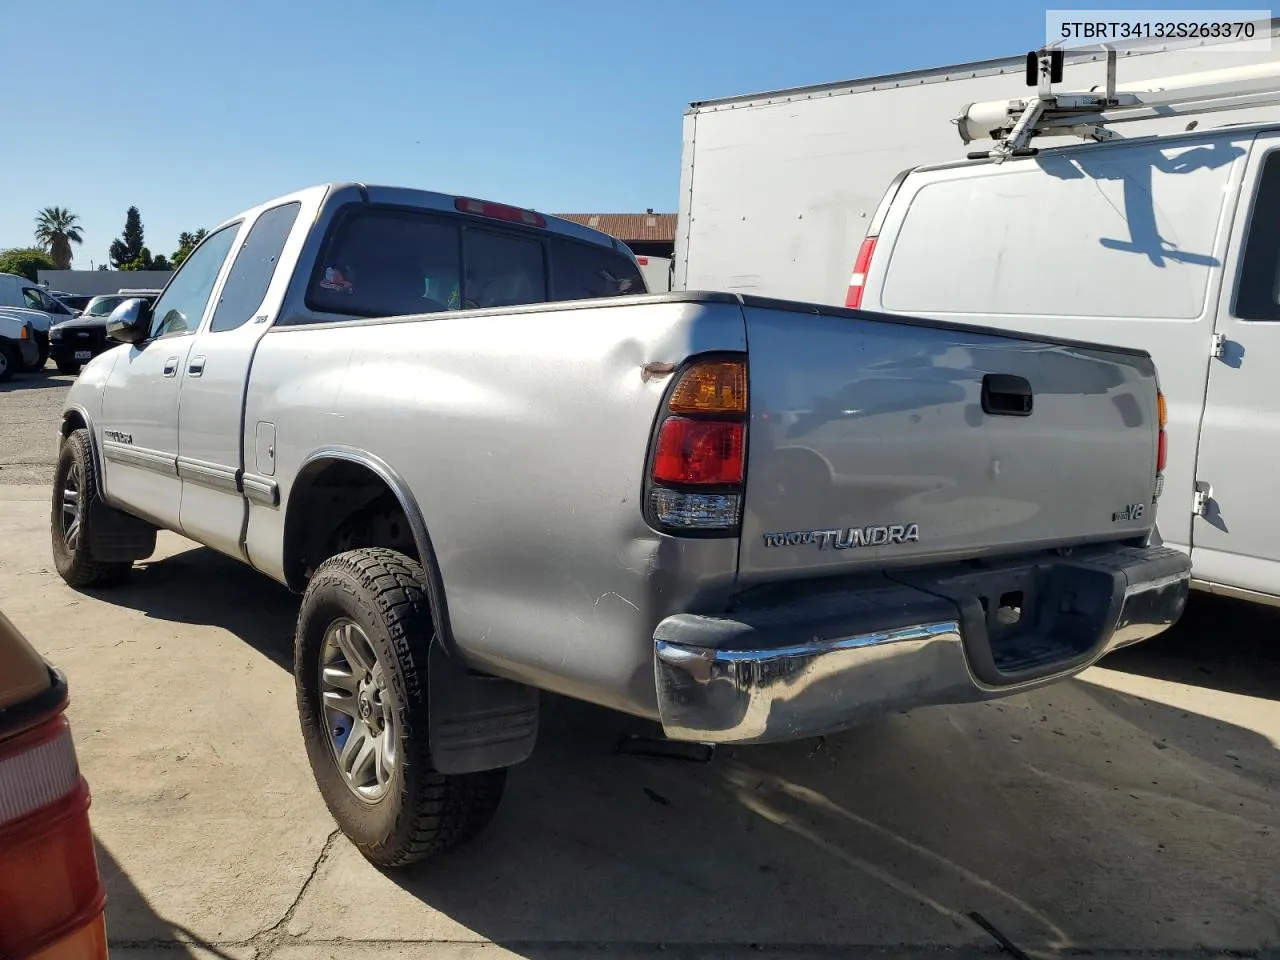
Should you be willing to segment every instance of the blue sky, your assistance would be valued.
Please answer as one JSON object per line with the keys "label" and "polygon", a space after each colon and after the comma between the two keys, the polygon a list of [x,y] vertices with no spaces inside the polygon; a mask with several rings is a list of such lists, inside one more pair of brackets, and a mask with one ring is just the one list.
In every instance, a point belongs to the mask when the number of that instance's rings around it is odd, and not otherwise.
{"label": "blue sky", "polygon": [[617,3],[570,0],[441,2],[436,0],[146,2],[62,0],[54,5],[15,4],[5,12],[6,34],[23,40],[7,45],[0,178],[0,248],[31,245],[35,212],[51,204],[79,213],[86,242],[75,250],[75,268],[102,263],[131,203],[139,207],[152,253],[172,253],[179,232],[212,225],[256,203],[309,184],[347,178],[478,196],[555,212],[676,210],[682,113],[688,101],[1018,53],[1043,41],[1045,7],[1021,0],[876,2],[861,0],[699,0]]}

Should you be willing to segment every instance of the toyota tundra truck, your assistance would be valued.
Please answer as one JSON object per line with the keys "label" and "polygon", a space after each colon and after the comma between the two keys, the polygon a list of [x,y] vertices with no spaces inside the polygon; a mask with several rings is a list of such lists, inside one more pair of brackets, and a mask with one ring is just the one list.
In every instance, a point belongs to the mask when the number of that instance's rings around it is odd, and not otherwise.
{"label": "toyota tundra truck", "polygon": [[543,690],[655,721],[667,739],[715,744],[795,740],[839,730],[889,711],[1000,698],[1072,677],[1115,648],[1159,634],[1181,615],[1188,589],[1188,558],[1161,545],[1153,520],[1166,450],[1163,399],[1147,352],[973,326],[716,292],[647,293],[634,256],[607,235],[524,208],[401,188],[332,183],[273,200],[221,224],[193,251],[151,307],[139,298],[117,306],[107,325],[116,347],[90,360],[67,396],[51,504],[52,548],[58,573],[74,588],[117,584],[168,529],[245,563],[301,594],[293,664],[302,737],[319,791],[341,829],[374,864],[401,866],[468,839],[494,816],[507,769],[531,755]]}

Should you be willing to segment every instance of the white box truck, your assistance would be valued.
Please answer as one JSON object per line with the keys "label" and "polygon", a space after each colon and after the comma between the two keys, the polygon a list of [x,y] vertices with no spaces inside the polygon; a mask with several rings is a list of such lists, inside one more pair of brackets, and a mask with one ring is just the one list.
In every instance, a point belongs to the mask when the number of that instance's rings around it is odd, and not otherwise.
{"label": "white box truck", "polygon": [[[968,151],[954,122],[966,104],[1035,94],[1025,84],[1025,55],[694,103],[685,114],[673,285],[674,290],[725,290],[843,306],[851,270],[873,213],[893,178],[910,167],[964,159]],[[1119,75],[1125,83],[1246,65],[1280,57],[1280,21],[1271,21],[1272,50],[1259,53],[1257,42],[1222,42],[1172,49],[1117,45]],[[1065,86],[1073,91],[1106,84],[1106,56],[1096,49],[1065,52]],[[1185,130],[1188,120],[1172,118],[1125,125],[1124,137]],[[1224,114],[1223,122],[1242,123],[1280,118],[1280,108],[1266,107]],[[1037,139],[1039,148],[1080,142],[1075,138]],[[1199,127],[1220,122],[1201,117]]]}

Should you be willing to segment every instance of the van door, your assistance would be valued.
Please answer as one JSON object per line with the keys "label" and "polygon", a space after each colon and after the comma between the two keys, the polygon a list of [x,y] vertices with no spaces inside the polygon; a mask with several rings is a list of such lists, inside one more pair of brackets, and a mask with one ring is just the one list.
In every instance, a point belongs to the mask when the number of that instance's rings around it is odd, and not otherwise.
{"label": "van door", "polygon": [[1275,499],[1280,467],[1280,308],[1280,134],[1259,134],[1251,151],[1239,197],[1239,209],[1233,225],[1216,324],[1220,355],[1211,359],[1196,474],[1207,495],[1202,514],[1193,519],[1193,565],[1196,578],[1241,589],[1280,596],[1280,514]]}
{"label": "van door", "polygon": [[[289,277],[283,275],[271,286],[285,249],[303,204],[296,199],[264,210],[247,226],[208,321],[195,338],[183,369],[178,428],[177,471],[182,484],[180,529],[186,535],[217,550],[241,558],[241,542],[248,511],[243,492],[270,492],[271,480],[257,475],[274,456],[274,438],[265,437],[260,464],[255,438],[269,432],[272,426],[241,422],[246,384],[255,348],[270,325]],[[247,430],[255,453],[251,462],[245,463],[244,440]]]}

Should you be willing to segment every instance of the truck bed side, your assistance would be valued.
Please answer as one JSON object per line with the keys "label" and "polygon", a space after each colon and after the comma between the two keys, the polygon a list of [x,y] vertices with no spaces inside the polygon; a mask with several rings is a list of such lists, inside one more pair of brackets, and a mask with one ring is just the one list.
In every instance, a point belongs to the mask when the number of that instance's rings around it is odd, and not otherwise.
{"label": "truck bed side", "polygon": [[[704,303],[679,296],[647,301],[633,298],[571,307],[564,304],[416,318],[278,327],[262,339],[254,360],[246,398],[245,443],[246,487],[255,478],[279,483],[279,507],[251,501],[247,533],[247,552],[255,567],[284,581],[284,519],[295,482],[310,459],[339,451],[373,455],[401,477],[417,501],[443,578],[454,642],[474,666],[635,713],[653,715],[652,626],[670,611],[723,605],[737,569],[736,539],[675,540],[646,526],[639,507],[648,439],[667,378],[644,376],[648,362],[678,363],[694,353],[746,350],[741,306],[732,297]],[[275,426],[274,476],[267,479],[256,434],[261,423]]]}

